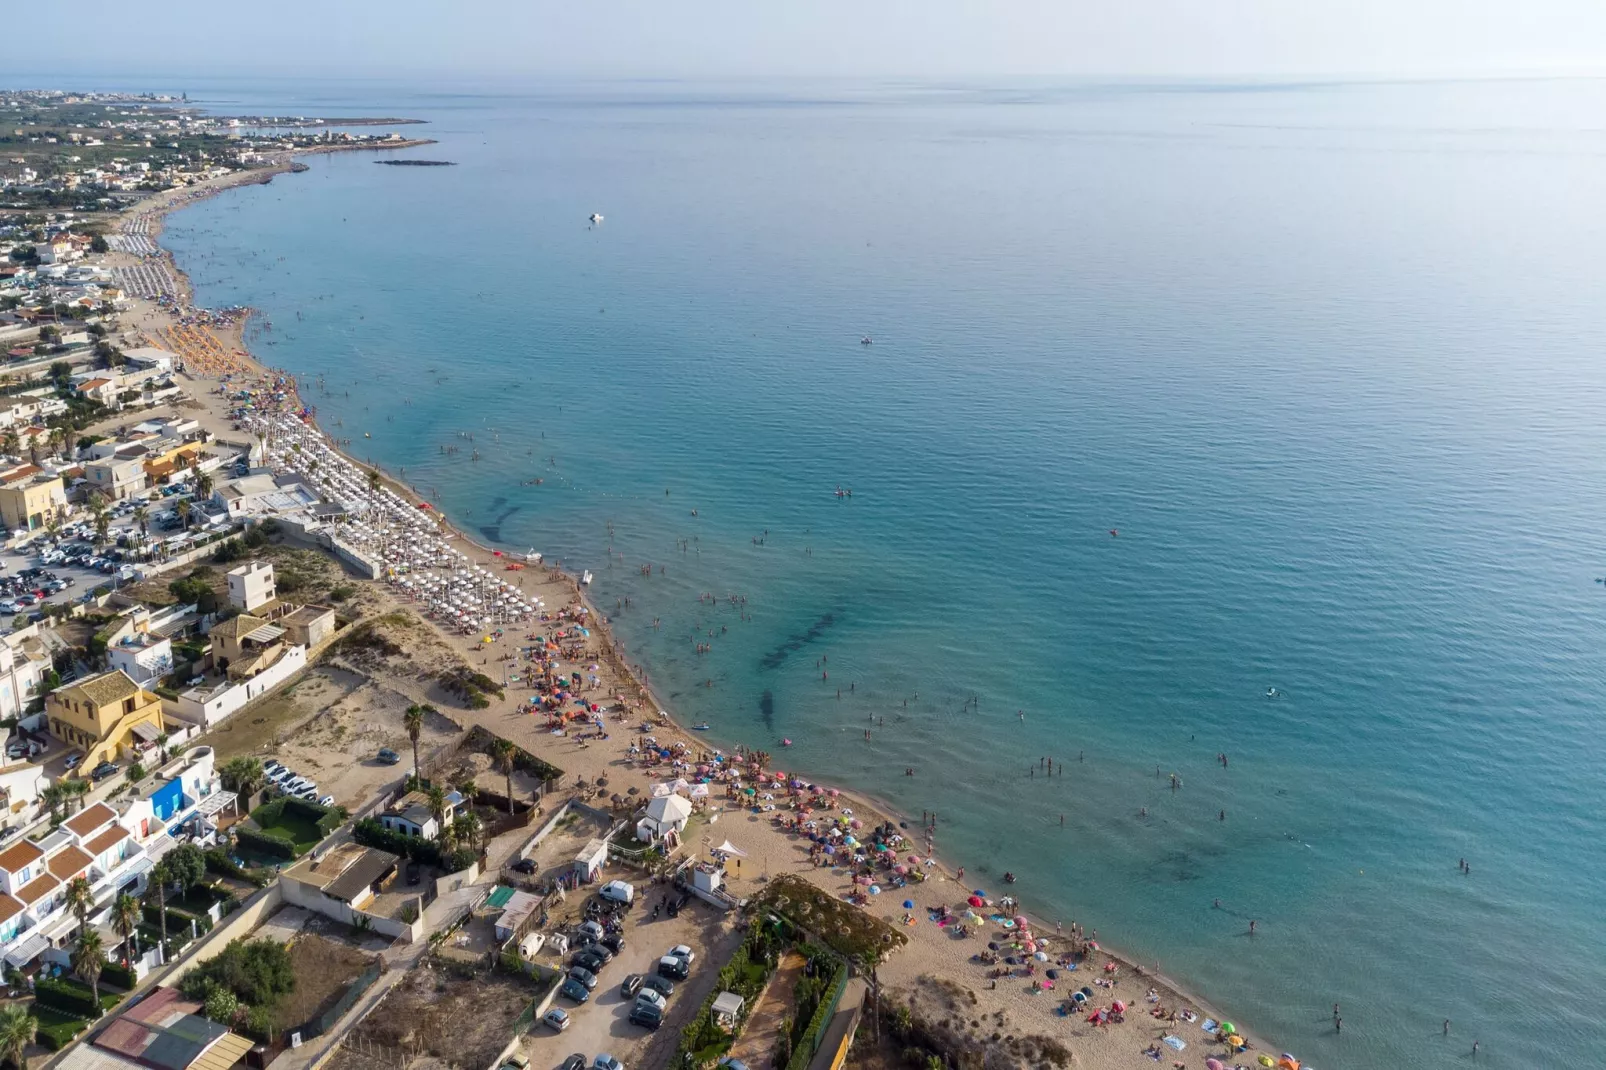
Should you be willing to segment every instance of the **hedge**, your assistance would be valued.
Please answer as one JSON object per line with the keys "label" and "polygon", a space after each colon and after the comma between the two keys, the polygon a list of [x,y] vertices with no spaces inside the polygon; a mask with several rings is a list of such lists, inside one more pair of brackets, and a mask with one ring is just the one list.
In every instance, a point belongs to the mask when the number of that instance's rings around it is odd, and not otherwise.
{"label": "hedge", "polygon": [[845,981],[846,965],[839,964],[823,991],[813,1017],[801,1035],[785,1070],[805,1070],[813,1060],[818,1048],[819,1038],[831,1016],[835,1011],[840,987]]}
{"label": "hedge", "polygon": [[[515,745],[513,757],[514,768],[530,775],[542,784],[563,778],[564,771]],[[475,725],[459,747],[489,753],[491,745],[500,737],[481,726]]]}
{"label": "hedge", "polygon": [[384,827],[377,819],[364,818],[353,825],[353,838],[357,843],[409,858],[424,864],[436,866],[450,874],[466,869],[478,859],[475,853],[466,849],[459,849],[443,854],[437,842],[421,837],[409,836]]}
{"label": "hedge", "polygon": [[42,1005],[36,1002],[32,1012],[38,1023],[36,1039],[41,1046],[50,1051],[59,1051],[87,1028],[89,1023],[86,1019],[65,1013],[47,1005]]}
{"label": "hedge", "polygon": [[47,978],[36,979],[35,990],[36,1001],[65,1013],[93,1019],[100,1016],[101,1008],[88,987],[77,982],[61,978]]}
{"label": "hedge", "polygon": [[[170,904],[166,909],[167,928],[170,939],[177,931],[187,935],[191,932],[190,924],[192,920],[196,923],[198,933],[202,936],[213,929],[213,923],[210,918],[204,915],[194,915],[179,909]],[[160,928],[162,911],[158,904],[145,903],[141,908],[146,924]]]}
{"label": "hedge", "polygon": [[259,870],[249,869],[236,863],[223,848],[212,848],[205,852],[206,866],[208,870],[222,876],[244,881],[255,885],[260,888],[271,882],[272,876]]}
{"label": "hedge", "polygon": [[118,963],[108,962],[102,966],[100,978],[103,983],[107,983],[126,990],[132,990],[138,982],[133,970]]}
{"label": "hedge", "polygon": [[297,857],[295,842],[286,834],[277,830],[265,830],[253,829],[243,826],[236,826],[234,830],[237,844],[241,847],[265,856],[293,860]]}

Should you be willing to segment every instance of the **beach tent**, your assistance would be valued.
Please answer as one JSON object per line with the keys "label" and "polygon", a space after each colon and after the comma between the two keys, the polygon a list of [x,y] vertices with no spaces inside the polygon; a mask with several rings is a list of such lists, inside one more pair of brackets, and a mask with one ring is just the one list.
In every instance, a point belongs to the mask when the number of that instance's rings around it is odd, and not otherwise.
{"label": "beach tent", "polygon": [[738,848],[727,839],[721,845],[714,849],[717,852],[736,857],[748,857],[747,853]]}

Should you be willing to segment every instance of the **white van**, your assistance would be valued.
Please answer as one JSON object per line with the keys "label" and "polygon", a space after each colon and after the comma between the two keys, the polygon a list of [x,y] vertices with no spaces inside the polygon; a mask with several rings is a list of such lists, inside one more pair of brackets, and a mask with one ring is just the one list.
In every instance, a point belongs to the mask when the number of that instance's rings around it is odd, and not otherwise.
{"label": "white van", "polygon": [[621,903],[628,904],[633,902],[635,891],[632,885],[623,881],[615,880],[607,883],[599,890],[599,894],[602,898]]}

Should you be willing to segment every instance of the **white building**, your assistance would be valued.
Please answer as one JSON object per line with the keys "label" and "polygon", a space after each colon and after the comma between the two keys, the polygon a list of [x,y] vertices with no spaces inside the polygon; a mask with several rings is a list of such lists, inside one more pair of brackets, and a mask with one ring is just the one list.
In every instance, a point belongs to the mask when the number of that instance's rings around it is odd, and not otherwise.
{"label": "white building", "polygon": [[79,927],[76,916],[65,904],[66,886],[79,875],[89,880],[92,892],[91,924],[101,923],[119,892],[141,893],[152,861],[127,828],[119,823],[117,812],[105,803],[95,803],[73,816],[38,842],[22,838],[0,853],[0,947],[7,965],[22,968],[49,951],[67,947]]}
{"label": "white building", "polygon": [[140,632],[128,636],[106,650],[111,668],[122,670],[143,687],[149,687],[173,670],[172,644],[170,638],[148,632]]}
{"label": "white building", "polygon": [[254,561],[227,572],[228,599],[230,604],[248,613],[276,599],[276,587],[273,566],[264,561]]}
{"label": "white building", "polygon": [[652,800],[648,805],[646,815],[637,825],[637,839],[644,842],[653,842],[671,833],[677,835],[683,831],[692,813],[692,805],[689,800],[677,794],[669,794]]}
{"label": "white building", "polygon": [[51,659],[37,636],[37,627],[0,638],[0,717],[10,718],[21,716],[30,702],[41,694],[41,684],[45,675],[51,668]]}

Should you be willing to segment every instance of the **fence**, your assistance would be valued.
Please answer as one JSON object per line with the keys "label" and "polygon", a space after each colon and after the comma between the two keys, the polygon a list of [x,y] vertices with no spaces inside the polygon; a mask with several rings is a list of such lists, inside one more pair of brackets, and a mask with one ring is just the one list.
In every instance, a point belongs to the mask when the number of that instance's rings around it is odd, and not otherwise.
{"label": "fence", "polygon": [[326,1011],[299,1028],[304,1041],[322,1035],[330,1030],[356,1002],[378,979],[385,967],[382,960],[372,965],[355,979],[338,1001]]}
{"label": "fence", "polygon": [[848,983],[848,968],[839,965],[837,979],[828,996],[822,1000],[804,1034],[800,1039],[787,1065],[787,1070],[805,1070],[818,1051]]}

